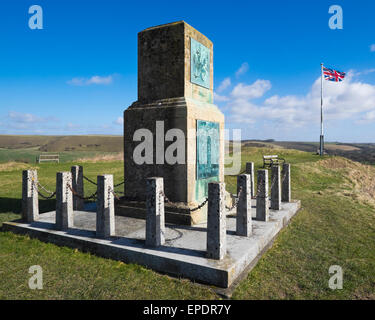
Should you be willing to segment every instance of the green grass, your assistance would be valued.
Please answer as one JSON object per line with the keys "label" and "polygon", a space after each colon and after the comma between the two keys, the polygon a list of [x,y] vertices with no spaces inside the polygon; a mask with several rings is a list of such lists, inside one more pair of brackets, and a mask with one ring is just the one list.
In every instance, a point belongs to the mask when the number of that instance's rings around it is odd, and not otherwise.
{"label": "green grass", "polygon": [[[315,162],[321,158],[310,153],[284,149],[276,152],[279,156],[284,157],[292,164],[292,197],[302,201],[302,209],[278,236],[272,248],[265,253],[256,266],[234,291],[233,299],[375,299],[375,209],[339,192],[348,186],[344,186],[345,178],[340,170],[328,169]],[[6,232],[0,232],[0,299],[209,299],[218,298],[210,288],[198,285],[186,280],[176,279],[157,273],[140,266],[105,259],[75,250],[44,243],[34,239]],[[19,217],[21,192],[21,170],[0,172],[0,223]],[[114,174],[115,183],[123,180],[123,163],[119,162],[84,163],[84,174],[93,179],[99,174],[104,173]],[[55,190],[55,175],[57,171],[68,170],[73,163],[38,165],[38,173],[40,182],[51,190]],[[30,290],[27,285],[29,277],[28,268],[35,264],[41,265],[44,272],[44,290]],[[329,267],[335,264],[340,265],[344,271],[344,290],[332,290],[328,288]],[[261,165],[263,154],[274,154],[276,150],[253,148],[245,148],[243,152],[243,169],[246,161],[254,161],[258,169]],[[227,176],[226,181],[228,191],[235,192],[235,177]],[[40,201],[41,211],[47,211],[54,207],[54,201]],[[90,194],[95,190],[90,184],[85,183],[85,193]]]}
{"label": "green grass", "polygon": [[123,136],[105,135],[84,135],[62,136],[29,135],[0,135],[0,148],[13,149],[18,149],[38,147],[42,151],[51,152],[75,150],[76,151],[95,151],[118,152],[122,151],[123,147]]}
{"label": "green grass", "polygon": [[60,162],[70,162],[78,159],[98,156],[115,154],[123,151],[123,136],[90,135],[70,136],[44,136],[10,135],[0,135],[0,163],[12,161],[31,163],[35,163],[38,156],[43,153],[59,154],[60,158]]}
{"label": "green grass", "polygon": [[[41,151],[40,152],[39,147],[31,147],[33,148],[10,149],[0,148],[0,163],[3,163],[11,161],[22,162],[26,163],[35,164],[36,163],[36,159],[39,155],[45,153]],[[47,154],[59,154],[59,160],[61,163],[70,162],[78,159],[85,158],[91,158],[97,156],[117,154],[116,152],[90,151],[62,151],[58,152],[48,152]]]}

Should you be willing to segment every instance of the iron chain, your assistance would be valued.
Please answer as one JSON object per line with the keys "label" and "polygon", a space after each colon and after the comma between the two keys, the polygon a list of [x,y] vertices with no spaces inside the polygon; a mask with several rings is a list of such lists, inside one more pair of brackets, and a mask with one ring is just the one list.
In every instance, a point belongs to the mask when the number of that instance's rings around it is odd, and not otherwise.
{"label": "iron chain", "polygon": [[[188,210],[189,212],[193,212],[198,210],[200,209],[208,202],[208,198],[204,198],[206,199],[200,204],[197,207],[193,208],[189,208]],[[173,207],[176,208],[178,208],[178,206],[172,204],[172,200],[171,202],[165,194],[164,191],[161,191],[160,193],[163,197],[164,195],[164,200]]]}
{"label": "iron chain", "polygon": [[239,191],[237,195],[236,199],[234,203],[231,207],[225,206],[225,208],[229,211],[230,211],[237,207],[238,205],[239,200],[242,193],[242,185],[239,189]]}
{"label": "iron chain", "polygon": [[86,200],[95,199],[97,194],[97,191],[95,192],[91,195],[87,197],[85,197],[81,195],[73,189],[73,187],[69,184],[67,184],[67,187],[72,191],[73,195],[74,195],[79,198],[83,200]]}

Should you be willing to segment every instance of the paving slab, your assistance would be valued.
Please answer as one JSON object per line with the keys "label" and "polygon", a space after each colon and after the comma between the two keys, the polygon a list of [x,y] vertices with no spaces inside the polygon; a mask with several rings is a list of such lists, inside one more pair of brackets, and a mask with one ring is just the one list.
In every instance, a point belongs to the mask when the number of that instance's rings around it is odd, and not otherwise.
{"label": "paving slab", "polygon": [[[281,210],[270,210],[270,218],[268,222],[255,220],[255,210],[253,210],[253,231],[250,237],[236,236],[236,223],[235,210],[229,213],[226,218],[227,232],[227,253],[223,260],[206,259],[206,224],[202,223],[194,226],[186,226],[166,224],[165,233],[165,245],[155,248],[145,246],[145,220],[121,216],[115,216],[115,226],[116,236],[100,239],[96,238],[96,213],[91,211],[74,211],[74,227],[64,231],[55,230],[55,211],[40,214],[39,220],[31,223],[26,223],[19,220],[3,223],[3,230],[29,235],[43,241],[78,249],[107,258],[123,261],[127,263],[136,263],[157,271],[179,277],[188,278],[195,281],[223,288],[229,288],[244,271],[249,271],[249,266],[254,266],[259,257],[268,248],[279,231],[284,228],[300,208],[300,200],[287,203],[281,202]],[[255,208],[254,199],[252,204]]]}

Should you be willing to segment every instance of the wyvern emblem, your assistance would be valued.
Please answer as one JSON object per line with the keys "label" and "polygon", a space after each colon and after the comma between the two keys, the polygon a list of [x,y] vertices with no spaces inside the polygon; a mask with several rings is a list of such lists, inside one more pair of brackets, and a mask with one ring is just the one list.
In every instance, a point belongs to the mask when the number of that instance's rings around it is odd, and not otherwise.
{"label": "wyvern emblem", "polygon": [[210,50],[206,47],[192,38],[191,39],[191,82],[207,88],[211,87],[210,86],[210,76],[209,72],[210,68]]}

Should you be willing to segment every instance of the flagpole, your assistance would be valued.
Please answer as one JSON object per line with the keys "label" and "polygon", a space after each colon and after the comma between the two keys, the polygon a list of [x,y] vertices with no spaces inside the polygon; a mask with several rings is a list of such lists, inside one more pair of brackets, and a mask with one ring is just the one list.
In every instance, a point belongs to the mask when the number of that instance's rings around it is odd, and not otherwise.
{"label": "flagpole", "polygon": [[321,115],[320,138],[320,156],[323,156],[324,150],[324,140],[323,123],[323,63],[321,63]]}

